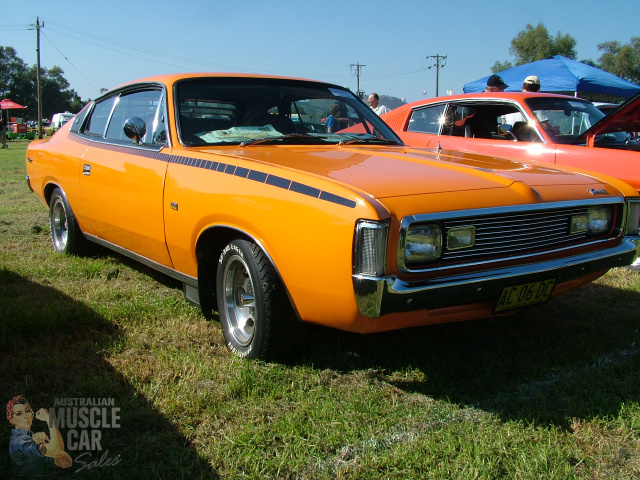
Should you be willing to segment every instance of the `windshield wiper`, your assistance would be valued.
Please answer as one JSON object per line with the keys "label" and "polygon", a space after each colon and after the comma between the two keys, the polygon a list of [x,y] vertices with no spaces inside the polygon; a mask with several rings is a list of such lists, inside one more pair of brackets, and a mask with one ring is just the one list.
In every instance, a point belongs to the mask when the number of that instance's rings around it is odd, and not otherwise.
{"label": "windshield wiper", "polygon": [[400,143],[394,140],[385,139],[378,137],[369,137],[365,138],[354,138],[347,140],[343,140],[338,143],[339,146],[349,145],[353,144],[362,143],[375,143],[391,145],[399,145]]}
{"label": "windshield wiper", "polygon": [[307,134],[295,133],[290,133],[292,134],[280,135],[282,136],[265,137],[258,139],[245,141],[240,143],[241,147],[247,146],[251,146],[269,142],[273,141],[277,141],[297,139],[322,139],[327,137],[321,136],[315,136]]}

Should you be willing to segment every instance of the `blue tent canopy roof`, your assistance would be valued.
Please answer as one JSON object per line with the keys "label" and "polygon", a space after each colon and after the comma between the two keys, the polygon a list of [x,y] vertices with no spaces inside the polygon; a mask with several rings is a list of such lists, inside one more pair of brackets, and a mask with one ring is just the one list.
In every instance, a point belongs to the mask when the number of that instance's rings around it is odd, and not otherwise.
{"label": "blue tent canopy roof", "polygon": [[[551,57],[508,69],[498,73],[509,87],[505,91],[521,91],[524,79],[530,75],[537,75],[540,79],[542,92],[563,93],[579,96],[593,100],[618,100],[631,97],[640,91],[640,86],[597,68],[559,55]],[[476,81],[465,84],[463,89],[464,93],[475,93],[484,91],[489,75]]]}

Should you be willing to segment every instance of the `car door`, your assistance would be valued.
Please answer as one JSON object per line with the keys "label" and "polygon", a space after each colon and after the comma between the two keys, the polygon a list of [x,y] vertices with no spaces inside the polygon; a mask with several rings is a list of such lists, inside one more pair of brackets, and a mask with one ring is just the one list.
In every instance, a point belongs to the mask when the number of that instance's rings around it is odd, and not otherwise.
{"label": "car door", "polygon": [[406,128],[406,136],[402,139],[411,145],[496,156],[523,161],[534,161],[555,162],[555,145],[543,144],[535,134],[528,139],[538,139],[536,142],[517,140],[515,136],[499,128],[503,123],[503,116],[498,112],[509,112],[520,117],[525,124],[526,116],[515,105],[490,103],[486,101],[480,102],[466,101],[442,103],[414,109]]}
{"label": "car door", "polygon": [[[165,178],[168,161],[159,152],[166,144],[164,95],[162,89],[155,87],[121,92],[97,102],[80,133],[90,144],[83,157],[80,181],[83,210],[96,236],[102,240],[166,266],[172,266],[165,240],[163,210],[163,198]],[[140,142],[132,140],[125,135],[123,128],[125,122],[132,117],[137,117],[145,121],[146,131]]]}

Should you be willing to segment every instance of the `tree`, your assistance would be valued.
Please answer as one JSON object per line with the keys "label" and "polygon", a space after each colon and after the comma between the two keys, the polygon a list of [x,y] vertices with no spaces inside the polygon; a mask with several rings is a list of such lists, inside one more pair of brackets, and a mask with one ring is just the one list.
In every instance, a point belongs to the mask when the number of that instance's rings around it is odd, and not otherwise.
{"label": "tree", "polygon": [[576,40],[568,34],[563,36],[559,31],[554,39],[550,34],[542,22],[535,27],[528,23],[524,30],[519,32],[517,36],[511,41],[511,45],[508,51],[516,58],[513,64],[509,61],[501,62],[497,61],[491,69],[492,73],[497,73],[507,68],[528,63],[550,57],[556,55],[562,55],[572,59],[576,59]]}
{"label": "tree", "polygon": [[[72,110],[72,103],[77,94],[74,90],[70,89],[68,81],[63,77],[64,71],[59,67],[55,66],[50,69],[41,69],[41,85],[42,113],[44,118],[51,118],[53,114],[60,112],[71,111],[76,114],[78,112]],[[35,75],[37,67],[32,67],[33,73]]]}
{"label": "tree", "polygon": [[621,44],[617,41],[611,41],[602,43],[597,46],[599,51],[603,52],[598,60],[599,64],[598,67],[606,71],[636,84],[640,83],[640,37],[632,37],[630,44]]}
{"label": "tree", "polygon": [[[33,119],[37,118],[37,66],[28,66],[19,56],[13,47],[0,47],[0,98],[9,98],[27,108],[19,113],[26,118]],[[50,118],[55,113],[67,111],[76,113],[85,105],[64,77],[64,71],[59,67],[55,66],[50,69],[40,68],[40,74],[42,109],[43,118]]]}
{"label": "tree", "polygon": [[492,73],[497,73],[508,69],[513,67],[513,64],[509,61],[502,62],[496,61],[494,65],[491,69]]}
{"label": "tree", "polygon": [[17,52],[11,47],[4,47],[0,46],[0,92],[1,98],[10,98],[20,104],[20,100],[24,101],[24,98],[20,98],[14,95],[22,93],[25,89],[26,78],[28,70],[27,66],[22,59],[17,56]]}

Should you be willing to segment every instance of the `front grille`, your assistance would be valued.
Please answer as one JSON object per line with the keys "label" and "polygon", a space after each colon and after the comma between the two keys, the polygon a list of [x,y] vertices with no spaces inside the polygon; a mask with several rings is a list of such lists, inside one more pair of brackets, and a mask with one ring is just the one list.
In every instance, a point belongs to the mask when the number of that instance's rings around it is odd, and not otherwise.
{"label": "front grille", "polygon": [[[446,264],[456,264],[504,258],[520,255],[537,254],[563,247],[585,244],[608,237],[614,237],[620,232],[623,203],[608,204],[612,209],[613,226],[610,231],[597,236],[589,235],[585,232],[570,233],[570,222],[572,217],[587,213],[590,207],[608,205],[590,202],[583,205],[574,205],[558,208],[537,208],[529,210],[522,208],[515,211],[499,209],[475,215],[473,211],[465,211],[453,218],[446,218],[453,214],[422,215],[415,217],[410,224],[420,223],[431,224],[435,223],[441,226],[443,234],[443,253],[440,259],[426,265],[406,265],[409,269],[437,267]],[[446,245],[447,234],[451,229],[472,225],[476,228],[475,246],[453,250],[447,250]]]}

